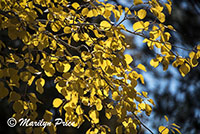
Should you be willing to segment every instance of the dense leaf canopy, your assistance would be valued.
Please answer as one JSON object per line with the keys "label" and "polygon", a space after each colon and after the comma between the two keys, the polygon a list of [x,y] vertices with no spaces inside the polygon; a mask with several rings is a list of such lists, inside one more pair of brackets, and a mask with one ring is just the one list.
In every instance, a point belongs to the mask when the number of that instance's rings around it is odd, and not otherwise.
{"label": "dense leaf canopy", "polygon": [[[171,36],[169,30],[175,30],[172,25],[164,25],[166,19],[164,9],[171,15],[172,2],[169,0],[165,3],[157,0],[151,0],[147,2],[140,0],[134,0],[131,6],[123,9],[122,6],[96,0],[75,1],[59,0],[2,0],[0,3],[0,30],[5,33],[6,38],[15,42],[10,44],[4,39],[0,39],[0,92],[1,90],[0,99],[5,99],[14,111],[12,116],[18,120],[25,117],[34,120],[42,118],[50,122],[54,117],[55,111],[59,112],[60,116],[64,116],[65,121],[73,122],[71,125],[78,128],[86,121],[90,122],[90,126],[86,133],[111,133],[110,125],[102,124],[100,115],[103,111],[105,116],[109,120],[113,117],[117,118],[117,125],[114,131],[121,134],[123,130],[127,133],[136,133],[140,131],[142,126],[149,130],[140,120],[139,116],[145,114],[148,116],[151,114],[154,103],[152,99],[148,97],[148,93],[144,91],[139,92],[135,88],[138,82],[145,84],[143,75],[138,70],[148,71],[142,63],[134,67],[130,65],[134,61],[131,55],[123,53],[129,46],[125,41],[124,31],[144,38],[143,42],[147,44],[149,49],[157,54],[149,63],[156,68],[159,64],[163,64],[163,71],[167,70],[170,63],[175,67],[178,67],[181,74],[183,76],[190,72],[191,68],[196,67],[200,56],[200,45],[196,46],[189,54],[186,58],[181,57],[178,53],[172,50],[172,46],[169,40]],[[54,133],[56,129],[53,123],[50,127],[45,128],[39,127],[27,128],[26,133],[32,132],[36,133],[47,132]],[[160,126],[157,131],[164,134],[175,131],[179,132],[179,126],[172,124],[167,126]],[[51,106],[46,108],[46,104],[45,99],[38,99],[48,92],[58,93],[51,96]],[[126,20],[133,20],[133,29],[129,30],[123,23]],[[56,91],[48,91],[45,87],[51,79]],[[137,10],[132,10],[132,7],[141,6],[145,7]],[[150,19],[146,17],[147,13],[151,14],[154,17]],[[41,113],[38,107],[42,105],[45,107]]]}

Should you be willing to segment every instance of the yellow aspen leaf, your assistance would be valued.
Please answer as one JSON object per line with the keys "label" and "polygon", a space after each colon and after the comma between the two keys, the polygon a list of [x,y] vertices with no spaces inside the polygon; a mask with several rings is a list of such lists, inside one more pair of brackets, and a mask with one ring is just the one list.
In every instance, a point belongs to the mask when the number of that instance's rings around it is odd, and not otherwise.
{"label": "yellow aspen leaf", "polygon": [[151,105],[145,104],[145,111],[146,115],[150,116],[150,115],[152,111],[152,107],[150,106]]}
{"label": "yellow aspen leaf", "polygon": [[122,134],[123,132],[121,124],[120,126],[117,126],[116,129],[116,134]]}
{"label": "yellow aspen leaf", "polygon": [[167,127],[161,126],[160,125],[159,129],[158,129],[161,134],[168,134],[169,133],[169,129]]}
{"label": "yellow aspen leaf", "polygon": [[53,113],[47,110],[45,110],[45,112],[43,116],[44,120],[46,121],[50,121],[52,119]]}
{"label": "yellow aspen leaf", "polygon": [[146,106],[145,103],[141,103],[137,105],[139,106],[138,107],[143,110],[147,107]]}
{"label": "yellow aspen leaf", "polygon": [[135,23],[134,22],[133,27],[134,31],[139,32],[143,31],[144,30],[148,30],[148,27],[150,23],[147,21],[144,23],[143,21],[139,21]]}
{"label": "yellow aspen leaf", "polygon": [[9,97],[8,101],[9,103],[13,101],[19,100],[21,97],[21,95],[14,91],[11,91]]}
{"label": "yellow aspen leaf", "polygon": [[40,93],[41,95],[44,91],[43,87],[45,84],[45,80],[42,78],[38,78],[40,79],[37,79],[35,83],[36,85],[36,91]]}
{"label": "yellow aspen leaf", "polygon": [[101,29],[108,30],[113,26],[107,21],[103,20],[104,21],[101,21],[100,25]]}
{"label": "yellow aspen leaf", "polygon": [[158,17],[158,18],[161,23],[165,22],[165,14],[164,13],[160,13]]}
{"label": "yellow aspen leaf", "polygon": [[91,53],[84,51],[81,53],[81,58],[85,61],[86,61],[92,58],[92,57]]}
{"label": "yellow aspen leaf", "polygon": [[35,78],[35,76],[33,74],[30,79],[28,81],[28,85],[31,86]]}
{"label": "yellow aspen leaf", "polygon": [[33,67],[31,66],[27,66],[26,69],[30,72],[34,74],[37,74],[39,71]]}
{"label": "yellow aspen leaf", "polygon": [[131,12],[128,7],[125,7],[125,13],[129,14],[127,15],[132,15]]}
{"label": "yellow aspen leaf", "polygon": [[174,123],[170,124],[178,128],[179,128],[181,127]]}
{"label": "yellow aspen leaf", "polygon": [[170,15],[172,10],[172,9],[170,4],[167,4],[166,2],[165,6],[166,6],[169,13]]}
{"label": "yellow aspen leaf", "polygon": [[136,67],[136,68],[140,69],[146,72],[147,71],[144,65],[140,64]]}
{"label": "yellow aspen leaf", "polygon": [[89,112],[89,116],[95,124],[99,123],[99,114],[97,110],[90,110]]}
{"label": "yellow aspen leaf", "polygon": [[159,63],[160,62],[156,59],[151,59],[150,64],[152,66],[155,68],[158,67]]}
{"label": "yellow aspen leaf", "polygon": [[53,107],[57,108],[64,102],[59,98],[55,98],[53,101]]}
{"label": "yellow aspen leaf", "polygon": [[145,18],[147,13],[146,10],[142,9],[140,9],[137,14],[137,15],[140,19],[144,19]]}
{"label": "yellow aspen leaf", "polygon": [[144,22],[143,21],[139,21],[135,23],[134,22],[133,27],[134,31],[141,32],[144,28]]}
{"label": "yellow aspen leaf", "polygon": [[17,113],[21,113],[24,109],[22,102],[18,100],[19,101],[15,101],[13,105],[13,110]]}
{"label": "yellow aspen leaf", "polygon": [[[161,34],[161,38],[162,42],[167,42],[171,36],[169,32],[165,32],[164,34]],[[169,47],[168,46],[168,48],[169,48]]]}
{"label": "yellow aspen leaf", "polygon": [[56,68],[58,72],[65,73],[69,71],[71,67],[71,65],[67,62],[58,62],[54,65],[56,65]]}
{"label": "yellow aspen leaf", "polygon": [[146,99],[148,96],[147,97],[148,93],[144,91],[142,91],[142,94]]}
{"label": "yellow aspen leaf", "polygon": [[83,16],[87,16],[88,12],[89,12],[88,8],[83,8],[81,12],[81,13]]}
{"label": "yellow aspen leaf", "polygon": [[112,94],[112,95],[113,100],[117,100],[116,101],[120,99],[120,97],[117,91],[114,91]]}
{"label": "yellow aspen leaf", "polygon": [[138,5],[143,3],[143,1],[141,0],[133,0],[134,4],[134,5]]}
{"label": "yellow aspen leaf", "polygon": [[83,114],[84,111],[83,110],[79,104],[76,109],[76,113],[79,115]]}
{"label": "yellow aspen leaf", "polygon": [[55,21],[57,22],[54,22],[50,24],[52,31],[57,32],[61,29],[61,27],[59,23],[59,21]]}
{"label": "yellow aspen leaf", "polygon": [[180,134],[181,134],[180,130],[174,127],[171,127]]}
{"label": "yellow aspen leaf", "polygon": [[142,84],[144,84],[144,78],[142,74],[139,74],[139,77]]}
{"label": "yellow aspen leaf", "polygon": [[32,76],[30,72],[28,72],[24,71],[26,72],[21,72],[20,75],[20,79],[25,82],[27,82],[31,77]]}
{"label": "yellow aspen leaf", "polygon": [[73,36],[74,41],[78,42],[80,40],[78,32],[77,34],[76,32]]}
{"label": "yellow aspen leaf", "polygon": [[93,11],[94,10],[89,10],[87,16],[88,18],[89,16],[89,18],[94,16]]}
{"label": "yellow aspen leaf", "polygon": [[167,116],[165,115],[164,117],[167,122],[169,121]]}
{"label": "yellow aspen leaf", "polygon": [[102,103],[100,99],[97,99],[96,102],[96,107],[97,111],[101,111],[103,107]]}
{"label": "yellow aspen leaf", "polygon": [[45,73],[48,77],[52,77],[54,75],[55,71],[55,69],[53,65],[49,62],[45,62],[44,66],[43,67]]}
{"label": "yellow aspen leaf", "polygon": [[1,91],[0,95],[0,99],[2,99],[6,97],[7,95],[8,97],[9,92],[7,88],[5,88],[3,82],[0,82],[0,91]]}
{"label": "yellow aspen leaf", "polygon": [[129,54],[125,54],[127,55],[124,55],[126,63],[129,64],[133,61],[133,59]]}
{"label": "yellow aspen leaf", "polygon": [[64,31],[64,33],[68,34],[72,32],[71,27],[66,26],[63,31]]}
{"label": "yellow aspen leaf", "polygon": [[151,104],[155,106],[155,104],[153,100],[152,99],[148,99],[148,100]]}
{"label": "yellow aspen leaf", "polygon": [[72,5],[73,8],[77,10],[80,6],[77,2],[74,2]]}
{"label": "yellow aspen leaf", "polygon": [[105,110],[105,116],[108,118],[106,119],[111,119],[112,115],[112,112],[108,109]]}
{"label": "yellow aspen leaf", "polygon": [[186,63],[182,64],[179,68],[179,70],[181,74],[183,77],[190,71],[190,67],[189,64]]}

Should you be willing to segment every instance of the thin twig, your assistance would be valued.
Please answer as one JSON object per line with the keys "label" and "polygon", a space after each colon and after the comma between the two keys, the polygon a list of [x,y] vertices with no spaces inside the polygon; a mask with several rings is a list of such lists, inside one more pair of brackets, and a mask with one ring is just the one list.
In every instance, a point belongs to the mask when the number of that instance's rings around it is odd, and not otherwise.
{"label": "thin twig", "polygon": [[152,132],[153,131],[149,129],[144,123],[140,121],[139,117],[137,117],[137,115],[133,112],[132,112],[135,118],[140,122],[142,126],[146,129],[152,134],[155,134]]}

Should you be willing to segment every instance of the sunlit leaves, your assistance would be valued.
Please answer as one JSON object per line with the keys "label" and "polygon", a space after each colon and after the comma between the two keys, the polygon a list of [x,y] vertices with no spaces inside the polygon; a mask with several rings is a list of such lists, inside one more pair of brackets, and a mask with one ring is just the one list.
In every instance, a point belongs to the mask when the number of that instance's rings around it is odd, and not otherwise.
{"label": "sunlit leaves", "polygon": [[85,9],[82,9],[81,13],[84,17],[85,16],[87,15],[89,11],[88,8],[83,8]]}
{"label": "sunlit leaves", "polygon": [[144,65],[140,64],[137,66],[137,68],[142,70],[146,72],[146,69]]}
{"label": "sunlit leaves", "polygon": [[165,115],[164,117],[167,122],[169,121],[167,116]]}
{"label": "sunlit leaves", "polygon": [[171,14],[172,8],[170,4],[165,4],[165,5],[168,10],[169,14]]}
{"label": "sunlit leaves", "polygon": [[152,66],[155,68],[159,65],[159,61],[156,59],[151,59],[150,64]]}
{"label": "sunlit leaves", "polygon": [[93,120],[91,121],[95,124],[99,123],[99,115],[98,111],[94,110],[90,110],[89,113],[89,117]]}
{"label": "sunlit leaves", "polygon": [[61,29],[61,25],[59,21],[54,21],[56,22],[51,23],[51,26],[50,24],[52,31],[57,32]]}
{"label": "sunlit leaves", "polygon": [[42,78],[38,78],[40,79],[37,79],[35,83],[36,85],[36,91],[40,93],[41,95],[44,91],[44,88],[43,87],[45,84],[45,80]]}
{"label": "sunlit leaves", "polygon": [[20,79],[25,82],[27,82],[31,77],[31,73],[29,72],[21,72],[20,75]]}
{"label": "sunlit leaves", "polygon": [[138,5],[143,3],[143,1],[141,0],[133,0],[134,4],[134,5]]}
{"label": "sunlit leaves", "polygon": [[144,19],[145,18],[147,13],[146,11],[147,10],[141,9],[137,12],[137,16],[141,19]]}
{"label": "sunlit leaves", "polygon": [[120,97],[117,91],[116,91],[112,93],[112,96],[113,100],[117,100],[116,101],[120,99]]}
{"label": "sunlit leaves", "polygon": [[105,30],[109,30],[111,28],[111,24],[107,21],[103,20],[105,21],[101,21],[100,26],[101,28]]}
{"label": "sunlit leaves", "polygon": [[190,70],[190,66],[186,63],[182,64],[179,68],[179,70],[182,76],[184,77]]}
{"label": "sunlit leaves", "polygon": [[69,71],[71,67],[71,65],[67,62],[57,62],[56,64],[56,68],[58,72],[63,72],[64,73]]}
{"label": "sunlit leaves", "polygon": [[80,6],[77,2],[74,2],[72,5],[73,8],[77,10]]}
{"label": "sunlit leaves", "polygon": [[71,27],[66,26],[63,31],[64,31],[64,33],[68,34],[72,32],[71,29]]}
{"label": "sunlit leaves", "polygon": [[125,60],[127,64],[130,64],[133,60],[133,59],[130,55],[126,54],[127,55],[123,55],[125,56]]}
{"label": "sunlit leaves", "polygon": [[[93,128],[89,129],[87,133],[102,133],[110,132],[110,128],[105,126],[104,124],[100,125],[99,112],[105,111],[105,117],[110,120],[114,114],[117,117],[120,125],[115,129],[117,133],[123,133],[122,129],[127,133],[137,133],[137,128],[141,123],[126,113],[139,113],[143,112],[148,116],[151,114],[154,103],[152,99],[148,98],[147,92],[142,91],[140,94],[135,88],[138,82],[144,83],[144,78],[142,74],[137,73],[138,69],[146,71],[146,67],[139,63],[134,67],[130,67],[134,61],[130,54],[124,54],[125,49],[130,45],[126,44],[125,37],[123,30],[130,33],[144,37],[144,43],[147,43],[150,50],[154,50],[155,47],[161,50],[161,54],[159,54],[149,62],[153,67],[157,67],[161,63],[165,71],[173,59],[173,66],[178,67],[182,75],[186,75],[190,71],[190,67],[197,67],[200,55],[199,46],[196,52],[191,52],[188,59],[182,58],[178,58],[171,53],[172,45],[169,43],[171,35],[165,29],[175,30],[171,25],[166,26],[162,23],[165,21],[165,15],[163,11],[165,5],[170,15],[172,2],[162,4],[156,0],[149,1],[144,3],[148,8],[141,8],[135,11],[127,7],[124,8],[120,5],[116,6],[109,3],[100,2],[96,0],[92,1],[78,2],[70,2],[59,0],[52,1],[48,0],[44,1],[38,0],[26,2],[26,0],[13,3],[15,9],[4,10],[0,5],[0,10],[8,12],[6,16],[0,13],[0,18],[1,22],[0,29],[8,29],[8,35],[12,40],[19,39],[23,42],[23,48],[10,48],[10,46],[0,40],[0,50],[8,48],[9,55],[0,56],[1,61],[0,66],[0,77],[3,81],[0,83],[1,99],[8,98],[8,103],[12,102],[14,112],[18,113],[17,117],[26,116],[34,120],[39,116],[37,112],[37,103],[46,104],[38,99],[38,96],[43,95],[45,83],[49,80],[48,86],[54,86],[62,97],[54,96],[45,100],[51,99],[53,108],[58,108],[59,113],[63,115],[67,121],[75,122],[73,127],[78,127],[87,119]],[[133,32],[127,29],[123,22],[129,18],[133,18]],[[54,114],[45,109],[43,119],[50,121]],[[40,133],[47,130],[38,128],[27,130],[36,133]],[[132,6],[143,4],[143,0],[134,0]],[[127,15],[121,22],[117,22],[120,18],[124,11]],[[153,22],[146,15],[151,12],[155,19]],[[52,127],[47,129],[52,133],[56,130],[52,123]],[[25,113],[24,110],[31,110],[30,115]],[[51,90],[45,90],[45,92],[51,92]],[[29,33],[29,28],[33,31]],[[176,131],[176,126],[172,125]],[[14,10],[15,14],[10,12]],[[3,2],[8,4],[7,1]]]}
{"label": "sunlit leaves", "polygon": [[84,112],[80,105],[78,105],[76,109],[76,113],[79,115],[83,114]]}
{"label": "sunlit leaves", "polygon": [[158,129],[161,134],[168,134],[169,133],[169,129],[167,127],[161,126],[160,125],[159,129]]}
{"label": "sunlit leaves", "polygon": [[64,102],[59,98],[55,98],[53,101],[53,107],[57,108]]}
{"label": "sunlit leaves", "polygon": [[140,32],[144,30],[148,30],[149,22],[147,21],[148,22],[139,21],[133,24],[133,28],[136,32]]}
{"label": "sunlit leaves", "polygon": [[54,74],[55,73],[55,69],[53,65],[49,62],[45,62],[43,68],[45,73],[48,77],[52,77]]}
{"label": "sunlit leaves", "polygon": [[45,110],[45,112],[43,116],[44,120],[49,121],[51,121],[53,114],[53,113],[47,110]]}

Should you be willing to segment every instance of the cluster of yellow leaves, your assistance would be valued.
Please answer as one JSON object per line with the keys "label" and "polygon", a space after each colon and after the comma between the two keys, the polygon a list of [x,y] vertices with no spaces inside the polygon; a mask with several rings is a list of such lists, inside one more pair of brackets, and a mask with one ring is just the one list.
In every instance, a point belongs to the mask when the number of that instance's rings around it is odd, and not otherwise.
{"label": "cluster of yellow leaves", "polygon": [[[153,67],[157,67],[161,62],[165,71],[172,59],[176,58],[173,64],[176,67],[180,65],[179,70],[183,76],[190,71],[190,66],[194,67],[198,64],[197,60],[200,54],[200,49],[198,45],[197,52],[190,52],[190,59],[177,58],[171,51],[172,45],[168,42],[171,35],[165,31],[166,28],[174,30],[171,25],[166,26],[162,24],[165,20],[165,16],[163,12],[164,6],[157,0],[151,0],[147,2],[149,8],[136,11],[131,11],[127,6],[123,12],[122,6],[118,6],[98,1],[84,1],[82,5],[77,2],[69,2],[66,0],[38,0],[8,1],[4,0],[0,2],[0,30],[8,30],[8,35],[11,40],[20,39],[23,43],[23,47],[20,51],[11,47],[7,48],[17,53],[10,53],[5,56],[0,55],[0,77],[3,81],[0,84],[0,99],[7,98],[9,103],[13,102],[14,117],[18,119],[26,115],[34,121],[37,117],[37,103],[43,103],[38,100],[38,93],[50,92],[45,90],[46,77],[53,79],[57,90],[63,97],[61,98],[55,97],[52,103],[54,108],[58,108],[60,115],[64,113],[66,121],[73,122],[73,127],[79,127],[86,119],[91,123],[91,127],[86,133],[102,133],[110,132],[109,126],[100,125],[99,112],[104,110],[106,118],[111,120],[112,116],[117,116],[119,125],[116,129],[116,133],[121,133],[124,127],[126,133],[137,133],[137,126],[140,126],[140,122],[135,116],[143,111],[149,116],[152,110],[153,100],[148,98],[148,93],[143,91],[142,94],[135,89],[139,80],[144,85],[144,79],[142,75],[136,72],[136,68],[147,72],[145,65],[139,64],[134,69],[129,65],[133,62],[133,58],[128,54],[124,55],[124,52],[128,45],[125,42],[125,36],[120,30],[128,31],[123,24],[118,25],[114,25],[111,20],[113,15],[117,22],[124,11],[129,15],[133,15],[136,20],[133,25],[134,34],[142,36],[144,31],[149,33],[149,37],[144,39],[151,50],[155,46],[160,49],[162,55],[158,55],[150,63]],[[152,13],[159,22],[155,23],[148,20],[145,20],[148,10]],[[52,119],[53,115],[50,111],[46,110],[43,117],[47,121]],[[171,14],[171,1],[169,0],[164,5]],[[0,50],[7,49],[6,43],[0,40]],[[133,0],[133,6],[143,4],[143,0]],[[40,132],[45,129],[36,128],[33,130],[27,128],[27,132],[33,131]],[[94,17],[99,17],[100,22],[96,23],[91,21]],[[22,82],[25,86],[24,92],[19,91]],[[49,129],[50,132],[57,131],[53,125]],[[27,88],[35,86],[35,91],[29,91]],[[90,110],[86,113],[84,107]],[[38,8],[38,4],[44,8]],[[104,101],[110,98],[110,102]],[[160,127],[159,131],[164,130]]]}
{"label": "cluster of yellow leaves", "polygon": [[[179,131],[180,127],[181,126],[176,125],[178,124],[173,123],[169,125],[165,127],[166,126],[159,126],[158,130],[160,134],[170,134],[171,133],[176,134],[176,132],[180,134],[181,134],[180,129]],[[164,117],[167,123],[168,121],[169,123],[168,117],[165,115]]]}

